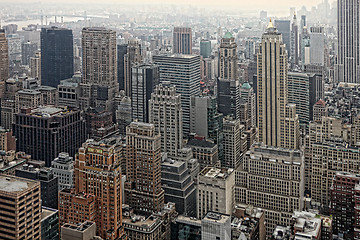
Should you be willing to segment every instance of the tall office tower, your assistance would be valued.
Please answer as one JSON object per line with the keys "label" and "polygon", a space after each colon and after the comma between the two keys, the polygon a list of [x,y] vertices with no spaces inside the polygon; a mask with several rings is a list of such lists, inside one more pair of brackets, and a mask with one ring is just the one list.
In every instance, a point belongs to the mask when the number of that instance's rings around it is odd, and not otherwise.
{"label": "tall office tower", "polygon": [[259,51],[257,57],[257,63],[258,67],[257,72],[257,105],[257,121],[259,132],[259,141],[264,143],[269,146],[291,148],[295,149],[299,148],[299,128],[298,117],[296,114],[296,106],[293,104],[288,104],[288,81],[287,52],[285,46],[282,42],[282,36],[273,25],[271,21],[266,31],[263,35]]}
{"label": "tall office tower", "polygon": [[238,69],[237,62],[238,58],[237,57],[237,45],[233,36],[230,32],[227,32],[223,38],[222,37],[219,52],[219,78],[222,80],[234,80],[238,79],[237,73],[238,75],[237,67]]}
{"label": "tall office tower", "polygon": [[309,31],[310,43],[310,50],[309,63],[307,64],[319,66],[324,66],[325,64],[325,36],[324,27],[310,27]]}
{"label": "tall office tower", "polygon": [[214,212],[212,211],[207,213],[201,221],[201,240],[217,239],[226,240],[231,240],[232,231],[231,224],[231,214],[224,214],[220,212]]}
{"label": "tall office tower", "polygon": [[249,83],[250,82],[244,82],[242,85],[240,90],[241,104],[246,103],[248,108],[248,116],[250,119],[249,125],[248,128],[251,128],[256,127],[256,95],[253,88]]}
{"label": "tall office tower", "polygon": [[25,109],[23,110],[15,116],[15,122],[13,127],[14,135],[17,139],[16,146],[17,150],[25,152],[31,155],[33,159],[45,161],[47,167],[51,167],[51,162],[57,157],[59,153],[64,152],[74,155],[83,142],[86,140],[85,123],[81,116],[81,112],[78,110],[73,110],[65,108],[57,108],[50,106],[46,106],[35,109]]}
{"label": "tall office tower", "polygon": [[309,74],[309,99],[310,97],[309,106],[309,112],[310,120],[313,120],[313,107],[319,100],[324,99],[324,81],[322,76],[317,74]]}
{"label": "tall office tower", "polygon": [[360,175],[357,175],[344,172],[339,172],[334,176],[332,185],[330,191],[330,213],[333,218],[333,233],[336,235],[342,235],[346,239],[358,239],[353,237],[355,235],[359,236],[360,232],[359,228],[360,224],[358,221],[359,220],[358,213],[360,190],[359,192]]}
{"label": "tall office tower", "polygon": [[116,146],[106,141],[96,142],[93,140],[88,140],[80,148],[75,160],[75,188],[71,189],[64,189],[59,192],[59,208],[60,224],[68,223],[76,225],[88,221],[94,221],[96,224],[96,234],[105,239],[125,239],[122,224],[122,196],[121,169],[119,160],[116,151]]}
{"label": "tall office tower", "polygon": [[22,44],[22,65],[29,65],[30,63],[30,58],[35,56],[35,54],[38,49],[38,48],[37,44],[29,41],[27,42]]}
{"label": "tall office tower", "polygon": [[309,76],[308,74],[293,72],[289,72],[288,77],[288,100],[290,104],[296,104],[296,112],[299,117],[299,122],[301,130],[307,130],[309,126],[310,116],[310,108],[309,104],[310,100],[309,91]]}
{"label": "tall office tower", "polygon": [[294,13],[293,21],[291,27],[291,35],[290,42],[291,46],[290,51],[290,57],[291,67],[294,68],[299,64],[299,32],[297,20],[296,15],[296,13]]}
{"label": "tall office tower", "polygon": [[133,64],[131,68],[131,76],[132,74],[131,81],[132,86],[131,89],[131,95],[130,95],[132,106],[132,119],[142,122],[149,122],[149,105],[148,103],[155,88],[159,83],[159,68],[157,65],[149,64]]}
{"label": "tall office tower", "polygon": [[256,208],[262,208],[265,212],[265,216],[267,235],[271,234],[277,225],[288,226],[294,211],[298,211],[303,209],[304,186],[304,156],[302,151],[270,147],[258,143],[253,145],[250,150],[246,154],[240,167],[236,170],[235,183],[236,184],[234,193],[236,202],[250,204]]}
{"label": "tall office tower", "polygon": [[186,162],[173,160],[171,159],[167,159],[161,163],[161,181],[163,186],[164,192],[164,200],[166,203],[170,202],[175,203],[176,211],[180,215],[192,217],[196,217],[196,189],[194,181],[191,176]]}
{"label": "tall office tower", "polygon": [[164,202],[164,191],[161,186],[161,135],[156,130],[154,125],[140,122],[132,122],[127,128],[126,132],[127,164],[127,170],[126,174],[127,178],[125,184],[125,200],[135,211],[146,215],[150,215],[154,212],[158,212],[163,208]]}
{"label": "tall office tower", "polygon": [[117,61],[118,79],[119,89],[121,90],[125,90],[125,64],[124,66],[125,61],[124,58],[127,53],[128,44],[118,44],[117,47]]}
{"label": "tall office tower", "polygon": [[188,27],[174,27],[173,34],[173,53],[178,54],[192,54],[192,29]]}
{"label": "tall office tower", "polygon": [[290,20],[275,20],[275,26],[280,34],[282,35],[282,41],[285,46],[288,53],[288,55],[291,51],[291,31],[290,26],[291,28],[291,24]]}
{"label": "tall office tower", "polygon": [[155,91],[151,94],[151,98],[149,101],[149,122],[155,126],[155,131],[161,134],[161,151],[166,152],[171,156],[178,156],[178,150],[182,149],[183,145],[182,122],[183,121],[182,117],[181,98],[180,94],[176,94],[176,89],[168,83],[164,82],[156,87]]}
{"label": "tall office tower", "polygon": [[0,175],[0,205],[2,206],[0,212],[0,222],[1,226],[0,239],[20,239],[29,240],[31,239],[40,240],[41,234],[41,212],[40,189],[40,183],[36,181],[5,175]]}
{"label": "tall office tower", "polygon": [[30,63],[29,63],[31,71],[30,73],[30,77],[38,79],[38,82],[41,83],[41,52],[36,52],[34,57],[30,57]]}
{"label": "tall office tower", "polygon": [[190,132],[190,102],[192,96],[198,96],[200,93],[200,56],[190,55],[173,55],[159,55],[153,57],[155,64],[159,65],[160,71],[160,82],[168,81],[176,87],[176,92],[181,95],[181,101],[183,113],[183,133],[186,137]]}
{"label": "tall office tower", "polygon": [[301,15],[300,32],[301,31],[302,31],[304,27],[306,27],[307,26],[306,15]]}
{"label": "tall office tower", "polygon": [[82,109],[86,109],[90,107],[102,107],[107,111],[114,112],[114,98],[118,95],[119,91],[117,72],[116,37],[116,32],[112,30],[107,30],[104,28],[83,28],[82,33],[82,55],[83,63],[82,67],[83,69],[82,76],[83,76],[81,84],[82,95],[80,99],[80,102]]}
{"label": "tall office tower", "polygon": [[58,187],[59,191],[66,188],[71,189],[75,187],[74,182],[74,164],[73,157],[72,157],[68,155],[70,154],[62,152],[64,153],[60,153],[58,157],[52,162],[52,164],[51,168],[54,174],[54,176],[58,178]]}
{"label": "tall office tower", "polygon": [[360,22],[359,18],[360,12],[360,3],[356,1],[350,0],[338,0],[337,3],[337,19],[338,47],[338,51],[336,69],[335,75],[336,73],[335,81],[340,82],[356,83],[360,83],[360,57],[359,53],[360,45]]}
{"label": "tall office tower", "polygon": [[213,211],[231,215],[234,203],[234,194],[233,196],[235,177],[235,173],[234,169],[221,168],[205,167],[199,174],[197,178],[197,218],[200,219],[204,218],[208,212]]}
{"label": "tall office tower", "polygon": [[241,100],[240,98],[241,84],[239,80],[225,80],[218,78],[217,83],[217,89],[218,111],[224,115],[225,116],[232,115],[235,119],[240,119],[240,110]]}
{"label": "tall office tower", "polygon": [[3,97],[5,89],[5,81],[8,79],[9,75],[9,67],[8,48],[8,43],[7,39],[5,35],[5,30],[1,29],[0,30],[0,97]]}
{"label": "tall office tower", "polygon": [[201,40],[200,43],[200,55],[204,58],[209,58],[211,55],[211,41],[209,40]]}
{"label": "tall office tower", "polygon": [[191,98],[191,117],[190,132],[195,133],[199,136],[202,136],[213,141],[214,143],[218,145],[218,157],[221,162],[224,154],[223,151],[223,114],[218,112],[216,96],[208,96],[196,96]]}
{"label": "tall office tower", "polygon": [[41,31],[41,81],[42,85],[52,86],[56,88],[60,81],[61,80],[67,79],[72,77],[74,73],[74,65],[73,42],[73,35],[72,30],[63,28],[52,27],[50,28],[42,28]]}
{"label": "tall office tower", "polygon": [[40,181],[41,191],[41,205],[45,207],[56,209],[58,208],[58,179],[53,173],[51,169],[42,167],[43,168],[36,168],[32,165],[25,164],[20,168],[15,170],[15,176],[28,179]]}
{"label": "tall office tower", "polygon": [[139,65],[142,61],[142,57],[141,44],[137,39],[133,39],[128,42],[127,47],[126,53],[124,56],[124,88],[126,96],[131,97],[132,89],[132,68],[133,64],[138,63]]}
{"label": "tall office tower", "polygon": [[229,168],[236,169],[240,164],[242,160],[241,138],[243,134],[244,130],[244,125],[240,125],[240,120],[229,117],[225,117],[223,121],[223,139],[224,157],[221,161],[221,167],[225,168]]}

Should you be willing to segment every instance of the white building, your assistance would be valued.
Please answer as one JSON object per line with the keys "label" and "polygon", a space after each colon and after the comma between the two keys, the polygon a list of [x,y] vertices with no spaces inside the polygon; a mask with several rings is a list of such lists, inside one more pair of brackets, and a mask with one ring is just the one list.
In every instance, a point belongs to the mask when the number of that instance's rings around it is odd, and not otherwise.
{"label": "white building", "polygon": [[229,215],[219,213],[211,212],[210,212],[202,219],[201,224],[201,239],[204,240],[231,240],[231,216]]}
{"label": "white building", "polygon": [[61,152],[59,155],[52,163],[51,169],[53,170],[54,176],[58,177],[58,185],[59,191],[66,188],[66,189],[70,189],[74,187],[75,187],[74,182],[74,162],[72,157],[70,157],[68,153]]}

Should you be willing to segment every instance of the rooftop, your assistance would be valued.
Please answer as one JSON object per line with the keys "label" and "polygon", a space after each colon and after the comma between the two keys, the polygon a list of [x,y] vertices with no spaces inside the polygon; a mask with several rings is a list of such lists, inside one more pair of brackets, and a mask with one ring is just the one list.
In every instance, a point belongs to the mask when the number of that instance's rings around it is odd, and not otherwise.
{"label": "rooftop", "polygon": [[199,174],[200,176],[204,176],[208,178],[213,178],[224,179],[225,181],[230,174],[234,172],[234,169],[228,168],[221,168],[209,167],[205,167]]}
{"label": "rooftop", "polygon": [[200,147],[207,148],[212,148],[217,145],[216,144],[212,142],[207,140],[192,139],[188,141],[187,145]]}
{"label": "rooftop", "polygon": [[219,213],[212,212],[208,212],[206,216],[204,217],[203,221],[211,221],[219,223],[225,223],[230,219],[230,215],[223,214]]}
{"label": "rooftop", "polygon": [[229,32],[227,32],[224,36],[223,38],[227,39],[232,38],[233,38],[233,35]]}
{"label": "rooftop", "polygon": [[6,192],[10,193],[21,192],[25,190],[30,187],[35,186],[33,185],[37,184],[37,181],[34,181],[17,177],[5,175],[0,175],[0,191]]}

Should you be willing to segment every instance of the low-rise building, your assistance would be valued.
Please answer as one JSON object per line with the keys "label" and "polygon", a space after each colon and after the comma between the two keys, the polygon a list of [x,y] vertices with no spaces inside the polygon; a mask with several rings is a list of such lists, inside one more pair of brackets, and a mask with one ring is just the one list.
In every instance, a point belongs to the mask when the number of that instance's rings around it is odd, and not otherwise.
{"label": "low-rise building", "polygon": [[200,238],[203,240],[217,239],[226,240],[231,240],[231,216],[225,214],[213,212],[208,212],[201,222],[202,237]]}
{"label": "low-rise building", "polygon": [[51,168],[54,174],[54,176],[58,178],[58,185],[59,191],[60,191],[65,188],[71,189],[75,186],[74,183],[74,162],[72,157],[70,157],[68,153],[60,153],[58,157],[52,162],[52,166]]}

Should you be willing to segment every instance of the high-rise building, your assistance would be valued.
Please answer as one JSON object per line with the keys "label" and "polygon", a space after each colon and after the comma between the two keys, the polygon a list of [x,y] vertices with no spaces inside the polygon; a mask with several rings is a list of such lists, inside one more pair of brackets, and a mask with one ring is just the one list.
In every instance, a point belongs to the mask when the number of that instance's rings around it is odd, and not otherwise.
{"label": "high-rise building", "polygon": [[[119,133],[125,135],[126,133],[126,128],[132,121],[132,115],[131,100],[130,98],[126,96],[122,96],[117,104],[116,117],[116,121],[118,125]],[[125,92],[123,91],[122,91],[123,93]]]}
{"label": "high-rise building", "polygon": [[153,59],[156,64],[159,65],[160,73],[160,82],[168,81],[175,86],[178,94],[181,94],[181,101],[183,113],[183,135],[188,136],[190,132],[190,104],[192,96],[196,96],[200,94],[200,56],[190,55],[181,55],[175,54],[173,55],[162,55],[154,56]]}
{"label": "high-rise building", "polygon": [[74,66],[73,43],[73,35],[72,30],[63,28],[52,27],[50,28],[42,28],[41,31],[41,81],[42,85],[52,86],[56,88],[60,81],[61,80],[67,79],[72,77],[74,73]]}
{"label": "high-rise building", "polygon": [[114,98],[118,95],[119,91],[118,80],[117,75],[116,32],[112,30],[107,30],[104,28],[84,28],[82,31],[82,58],[83,62],[82,67],[83,68],[82,75],[81,89],[82,95],[80,99],[81,108],[86,109],[90,107],[103,107],[106,111],[115,112],[114,105]]}
{"label": "high-rise building", "polygon": [[200,166],[200,170],[204,169],[204,168],[209,166],[214,167],[220,167],[220,161],[218,155],[218,145],[213,142],[209,140],[201,139],[195,139],[197,138],[189,140],[186,146],[187,148],[191,148],[193,153],[193,157],[198,160],[198,162]]}
{"label": "high-rise building", "polygon": [[360,57],[359,53],[360,45],[360,22],[359,18],[360,12],[360,3],[356,1],[348,0],[338,0],[337,3],[337,24],[338,48],[337,61],[335,73],[335,81],[340,82],[356,83],[360,83]]}
{"label": "high-rise building", "polygon": [[52,164],[51,168],[54,175],[54,176],[58,178],[58,188],[60,192],[63,188],[71,189],[75,187],[74,182],[74,164],[73,157],[72,157],[68,155],[70,154],[62,152],[64,153],[60,153],[58,157],[52,162]]}
{"label": "high-rise building", "polygon": [[269,25],[266,31],[263,35],[257,58],[258,69],[257,70],[257,117],[257,121],[259,132],[259,141],[271,146],[295,149],[299,148],[299,121],[296,112],[296,105],[292,104],[288,104],[288,72],[287,51],[282,41],[282,36],[270,21]]}
{"label": "high-rise building", "polygon": [[291,67],[294,68],[299,64],[299,30],[296,15],[296,13],[294,13],[293,21],[291,27],[291,31],[290,42],[291,46],[290,47],[290,57]]}
{"label": "high-rise building", "polygon": [[[128,42],[127,46],[126,53],[124,56],[124,88],[126,96],[131,97],[132,91],[132,65],[136,63],[141,64],[142,60],[142,57],[141,44],[137,39],[133,39]],[[123,51],[125,52],[124,48]]]}
{"label": "high-rise building", "polygon": [[47,167],[51,167],[51,162],[62,152],[66,152],[73,156],[77,151],[77,150],[86,139],[85,127],[85,123],[81,116],[81,112],[75,109],[59,108],[51,106],[45,106],[35,109],[24,109],[15,116],[15,122],[13,126],[14,135],[17,139],[16,146],[17,150],[25,152],[31,155],[33,159],[45,161]]}
{"label": "high-rise building", "polygon": [[311,65],[324,66],[325,62],[325,36],[324,27],[310,27],[309,31],[310,43],[310,50],[309,63],[307,64]]}
{"label": "high-rise building", "polygon": [[213,141],[214,143],[218,145],[218,156],[219,160],[223,160],[223,114],[218,112],[216,96],[209,96],[205,95],[203,96],[195,96],[191,98],[191,117],[190,132],[195,133],[199,136],[202,136]]}
{"label": "high-rise building", "polygon": [[319,100],[315,105],[314,103],[313,110],[313,118],[312,116],[313,121],[321,121],[322,119],[322,117],[327,117],[328,115],[328,106],[327,106],[325,101],[323,100]]}
{"label": "high-rise building", "polygon": [[179,214],[192,217],[196,217],[196,188],[186,163],[182,161],[178,161],[170,159],[167,159],[161,163],[161,180],[164,191],[164,199],[165,203],[171,202],[175,204],[176,210]]}
{"label": "high-rise building", "polygon": [[309,74],[309,99],[310,97],[309,104],[309,112],[310,120],[313,120],[313,107],[319,100],[324,99],[324,81],[322,75],[314,74]]}
{"label": "high-rise building", "polygon": [[226,168],[231,168],[236,169],[240,164],[242,160],[243,154],[241,147],[241,142],[242,144],[241,138],[243,134],[244,130],[244,125],[240,125],[240,120],[229,117],[225,117],[223,121],[223,144],[224,156],[222,161],[221,159],[221,167]]}
{"label": "high-rise building", "polygon": [[41,212],[40,189],[40,183],[36,181],[5,175],[0,175],[0,205],[2,206],[0,212],[0,222],[1,226],[0,239],[20,239],[29,240],[31,239],[40,240],[41,234]]}
{"label": "high-rise building", "polygon": [[156,87],[155,91],[151,94],[151,98],[149,102],[149,117],[150,123],[154,124],[156,130],[161,136],[161,151],[166,152],[171,156],[178,156],[178,150],[182,148],[183,144],[182,123],[183,120],[182,116],[181,99],[181,95],[176,93],[176,89],[168,83],[164,82]]}
{"label": "high-rise building", "polygon": [[291,104],[296,104],[296,113],[299,117],[299,122],[301,130],[308,129],[310,118],[310,108],[309,103],[310,105],[309,86],[309,75],[304,73],[289,72],[288,77],[288,102]]}
{"label": "high-rise building", "polygon": [[333,232],[335,235],[342,236],[346,239],[356,239],[355,236],[358,237],[360,233],[359,226],[360,226],[358,214],[359,214],[359,209],[358,211],[360,192],[359,187],[360,179],[360,175],[357,175],[344,172],[338,172],[334,177],[332,183],[330,191],[330,212],[333,219]]}
{"label": "high-rise building", "polygon": [[[247,104],[248,116],[249,119],[247,120],[250,120],[248,126],[246,126],[246,129],[256,127],[256,95],[253,88],[249,83],[250,82],[244,82],[241,87],[240,92],[240,98],[241,96],[240,103],[242,104],[246,103]],[[244,119],[239,119],[242,121],[244,121]]]}
{"label": "high-rise building", "polygon": [[35,168],[35,166],[27,164],[25,164],[20,168],[15,170],[15,176],[24,178],[34,180],[40,181],[41,191],[41,205],[45,207],[56,209],[58,208],[58,179],[53,173],[51,169],[42,167],[43,168]]}
{"label": "high-rise building", "polygon": [[136,212],[147,215],[151,215],[151,213],[159,211],[163,208],[164,202],[164,191],[161,186],[161,135],[156,130],[154,125],[140,122],[132,122],[127,128],[126,133],[127,163],[125,189],[125,197],[126,203],[130,205]]}
{"label": "high-rise building", "polygon": [[117,61],[118,79],[119,89],[121,90],[125,90],[125,67],[124,62],[125,64],[125,60],[124,58],[127,53],[128,44],[118,44],[117,47]]}
{"label": "high-rise building", "polygon": [[304,188],[304,156],[301,151],[270,147],[260,144],[254,144],[246,154],[240,167],[236,170],[235,181],[236,186],[234,191],[235,201],[240,203],[249,204],[257,208],[262,208],[265,212],[265,218],[267,230],[267,235],[271,234],[277,225],[288,226],[294,211],[302,210],[303,206]]}
{"label": "high-rise building", "polygon": [[9,75],[9,67],[8,48],[8,42],[5,34],[5,30],[1,29],[0,30],[0,97],[2,97],[4,93],[5,81],[8,79]]}
{"label": "high-rise building", "polygon": [[173,53],[178,54],[192,54],[192,29],[188,27],[174,27],[173,34]]}
{"label": "high-rise building", "polygon": [[241,97],[240,99],[241,84],[239,80],[237,79],[233,80],[229,80],[218,78],[217,83],[217,93],[218,107],[218,111],[224,115],[225,116],[232,115],[235,119],[240,119]]}
{"label": "high-rise building", "polygon": [[37,53],[38,48],[37,44],[33,42],[27,42],[22,44],[22,65],[29,65],[30,63],[30,58],[35,56],[36,51]]}
{"label": "high-rise building", "polygon": [[237,75],[238,73],[237,68],[238,70],[237,62],[238,58],[237,57],[237,45],[233,36],[230,32],[227,32],[223,38],[222,37],[219,52],[219,78],[222,80],[235,80],[239,77]]}
{"label": "high-rise building", "polygon": [[132,119],[141,122],[149,122],[149,101],[153,92],[155,88],[159,83],[159,68],[157,65],[149,64],[138,64],[134,63],[131,68],[131,93],[130,97],[131,99],[132,115]]}
{"label": "high-rise building", "polygon": [[94,221],[96,224],[96,234],[105,239],[125,239],[122,224],[122,198],[121,167],[116,152],[115,145],[107,141],[97,142],[93,140],[87,140],[79,150],[75,160],[75,188],[71,189],[63,189],[59,194],[59,208],[60,224],[68,223],[76,225],[88,221]]}
{"label": "high-rise building", "polygon": [[41,52],[36,52],[34,57],[30,57],[30,61],[29,65],[31,70],[30,75],[30,77],[38,79],[39,84],[41,81]]}
{"label": "high-rise building", "polygon": [[231,214],[224,214],[221,212],[216,212],[212,211],[207,213],[201,221],[201,239],[203,240],[216,239],[227,240],[231,240]]}
{"label": "high-rise building", "polygon": [[234,169],[207,167],[206,166],[199,174],[197,178],[197,198],[196,202],[197,208],[197,219],[203,219],[209,212],[213,211],[231,215],[233,209],[234,203],[234,197],[233,190],[234,192],[235,173]]}
{"label": "high-rise building", "polygon": [[280,34],[282,35],[282,41],[285,46],[288,53],[292,52],[291,51],[291,31],[290,26],[291,28],[291,24],[290,20],[275,20],[275,26]]}
{"label": "high-rise building", "polygon": [[211,55],[211,41],[209,40],[204,40],[204,39],[200,41],[200,55],[204,58],[209,58]]}

